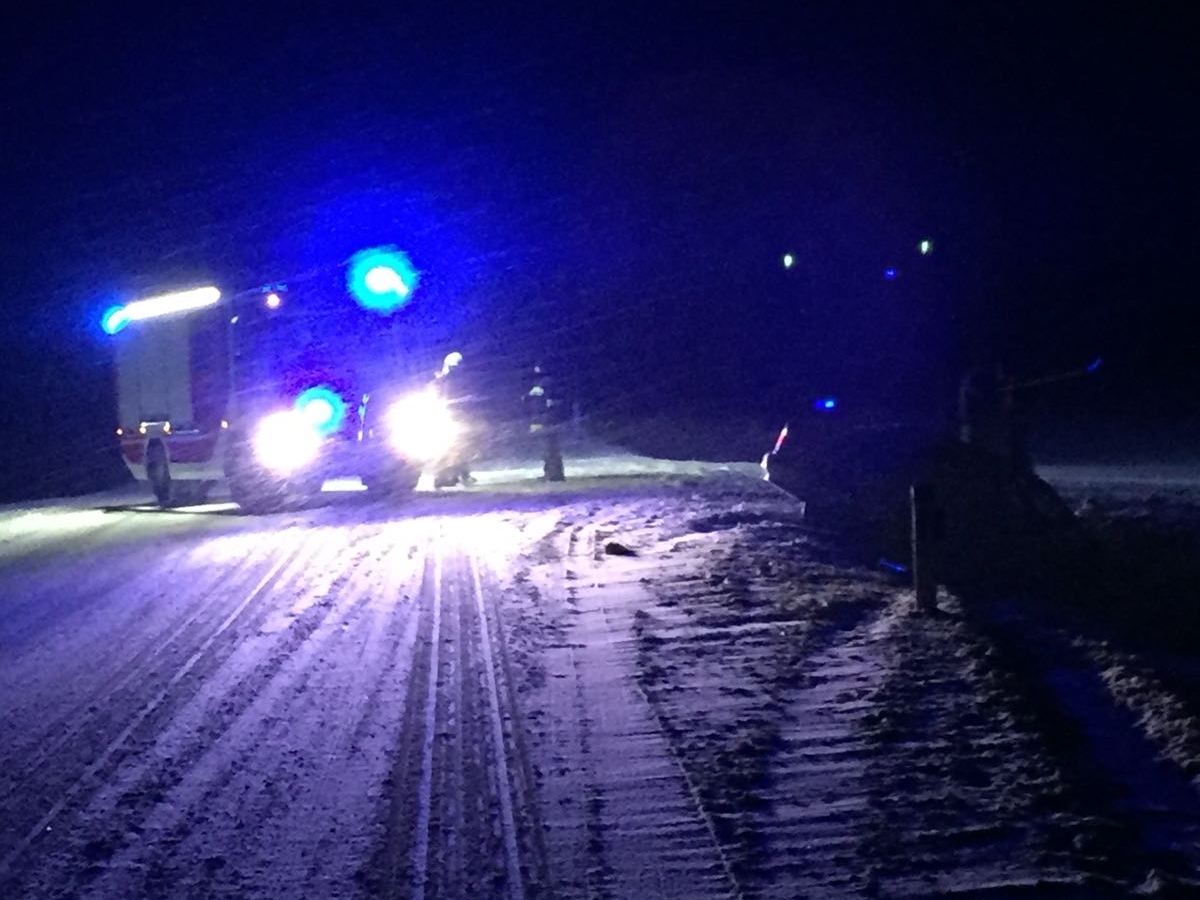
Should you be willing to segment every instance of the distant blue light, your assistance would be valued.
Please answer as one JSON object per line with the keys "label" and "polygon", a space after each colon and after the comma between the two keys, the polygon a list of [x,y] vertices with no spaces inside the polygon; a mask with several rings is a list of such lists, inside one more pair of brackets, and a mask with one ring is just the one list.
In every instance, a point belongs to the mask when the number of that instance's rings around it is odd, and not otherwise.
{"label": "distant blue light", "polygon": [[814,408],[818,411],[824,412],[828,411],[832,411],[836,409],[838,405],[836,398],[831,397],[819,398],[814,403]]}
{"label": "distant blue light", "polygon": [[910,571],[909,567],[897,562],[892,561],[885,558],[881,558],[878,563],[883,567],[899,574],[908,574]]}
{"label": "distant blue light", "polygon": [[346,414],[346,404],[342,397],[328,386],[320,385],[306,389],[295,400],[295,409],[300,412],[304,419],[323,436],[333,433],[341,426]]}
{"label": "distant blue light", "polygon": [[1101,367],[1103,361],[1102,357],[1098,357],[1090,363],[1087,367],[1087,371],[1091,374]]}
{"label": "distant blue light", "polygon": [[123,306],[113,306],[104,313],[101,324],[104,331],[110,335],[114,335],[129,324],[130,320],[126,314]]}
{"label": "distant blue light", "polygon": [[365,249],[351,257],[347,279],[347,288],[356,301],[363,307],[381,313],[392,313],[408,302],[419,281],[419,274],[405,253],[393,246]]}
{"label": "distant blue light", "polygon": [[887,280],[895,280],[898,274],[897,270],[893,268],[887,268],[884,272],[884,278]]}

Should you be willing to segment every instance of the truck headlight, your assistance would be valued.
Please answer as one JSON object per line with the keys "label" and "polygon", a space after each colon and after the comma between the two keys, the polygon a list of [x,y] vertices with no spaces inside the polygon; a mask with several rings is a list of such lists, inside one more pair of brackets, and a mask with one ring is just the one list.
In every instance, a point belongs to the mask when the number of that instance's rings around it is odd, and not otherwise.
{"label": "truck headlight", "polygon": [[424,463],[432,462],[445,455],[453,446],[460,434],[460,429],[448,405],[435,391],[421,391],[401,398],[388,407],[384,417],[387,437],[393,450],[405,458]]}
{"label": "truck headlight", "polygon": [[313,462],[320,452],[321,437],[317,429],[300,413],[293,409],[269,414],[260,421],[253,438],[255,456],[264,467],[280,474],[292,474]]}

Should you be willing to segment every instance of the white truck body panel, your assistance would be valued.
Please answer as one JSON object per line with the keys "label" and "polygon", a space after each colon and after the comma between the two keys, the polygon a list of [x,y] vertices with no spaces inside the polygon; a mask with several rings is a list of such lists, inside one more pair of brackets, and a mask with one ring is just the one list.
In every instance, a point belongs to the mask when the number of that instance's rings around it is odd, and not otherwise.
{"label": "white truck body panel", "polygon": [[190,327],[187,317],[182,315],[159,320],[136,323],[117,342],[117,372],[120,422],[125,429],[146,422],[171,422],[173,426],[185,428],[195,424],[192,401]]}

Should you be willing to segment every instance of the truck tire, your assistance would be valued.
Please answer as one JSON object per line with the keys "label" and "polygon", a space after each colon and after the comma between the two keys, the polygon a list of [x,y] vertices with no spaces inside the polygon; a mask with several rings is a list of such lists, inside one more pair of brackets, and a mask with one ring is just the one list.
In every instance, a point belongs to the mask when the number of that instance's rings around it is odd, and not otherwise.
{"label": "truck tire", "polygon": [[383,496],[399,498],[406,497],[414,492],[420,479],[421,472],[419,468],[407,466],[399,463],[395,463],[387,469],[363,476],[362,480],[369,493],[375,496]]}
{"label": "truck tire", "polygon": [[254,515],[275,512],[283,508],[287,498],[287,482],[272,475],[257,464],[248,445],[239,441],[233,444],[225,466],[232,500],[244,511]]}
{"label": "truck tire", "polygon": [[199,505],[206,502],[211,486],[211,481],[189,480],[185,481],[173,480],[171,487],[171,496],[170,501],[172,506],[182,506]]}
{"label": "truck tire", "polygon": [[306,473],[292,480],[289,484],[290,493],[303,504],[309,504],[321,498],[325,478],[319,473]]}
{"label": "truck tire", "polygon": [[161,442],[155,441],[149,444],[146,451],[146,466],[147,478],[154,495],[161,508],[170,508],[172,500],[172,483],[169,466],[165,449]]}

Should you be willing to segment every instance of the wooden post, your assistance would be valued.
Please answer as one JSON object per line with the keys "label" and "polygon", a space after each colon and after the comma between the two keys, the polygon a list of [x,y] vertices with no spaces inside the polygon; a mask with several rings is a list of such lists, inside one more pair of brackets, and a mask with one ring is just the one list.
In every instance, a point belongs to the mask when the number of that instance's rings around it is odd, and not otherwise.
{"label": "wooden post", "polygon": [[938,586],[937,565],[938,545],[942,536],[942,514],[937,502],[936,491],[930,483],[913,484],[910,489],[912,572],[917,604],[920,609],[933,610],[936,606]]}

